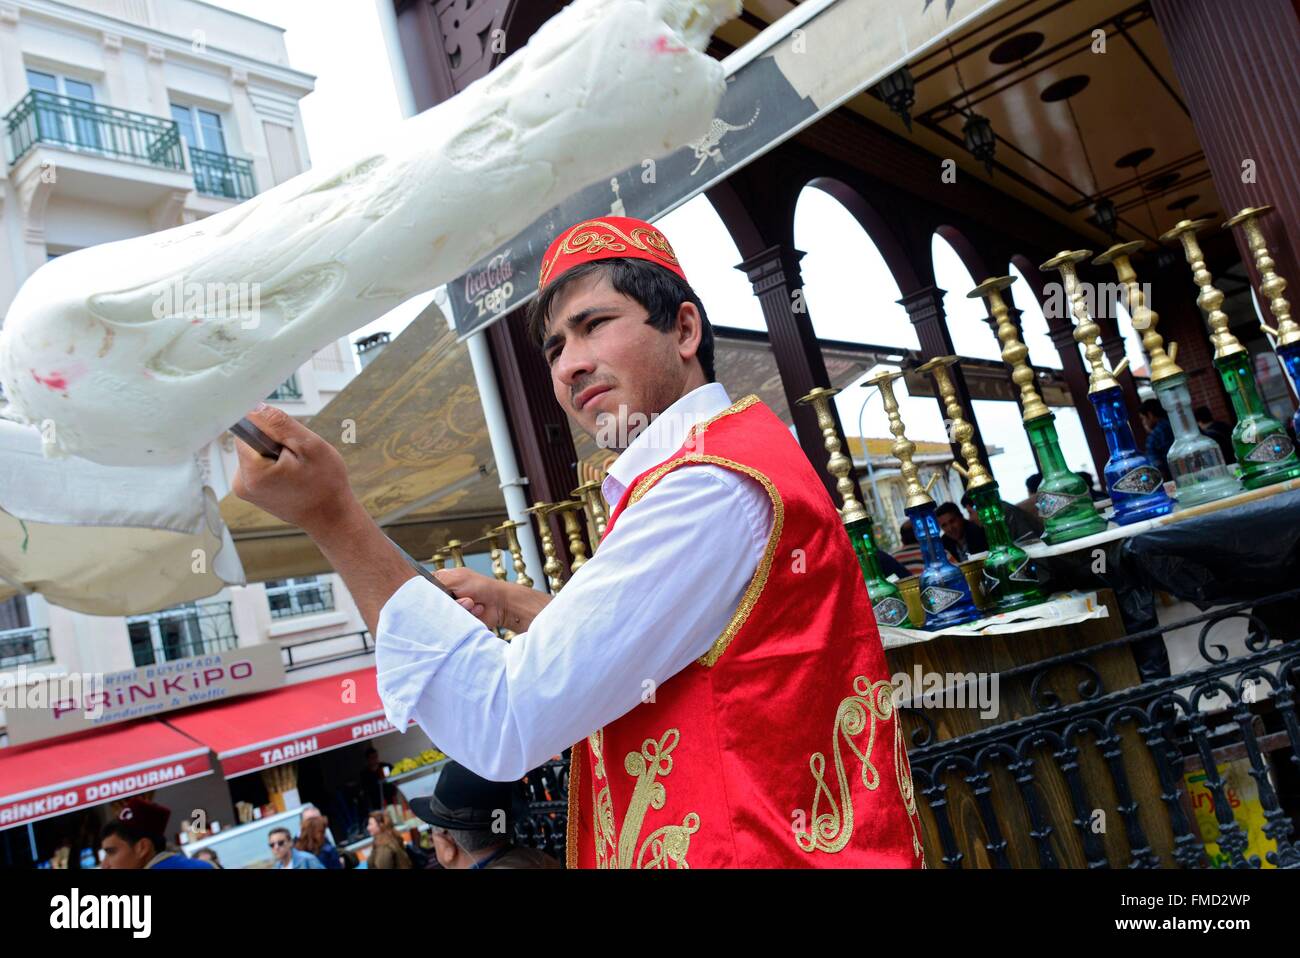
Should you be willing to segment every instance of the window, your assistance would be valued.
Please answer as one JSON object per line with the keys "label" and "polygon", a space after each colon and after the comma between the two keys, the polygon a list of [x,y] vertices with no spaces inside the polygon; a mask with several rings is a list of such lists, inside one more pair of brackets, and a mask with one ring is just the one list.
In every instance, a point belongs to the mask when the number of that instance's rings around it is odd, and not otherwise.
{"label": "window", "polygon": [[220,115],[197,107],[171,104],[171,116],[177,123],[182,137],[192,150],[196,149],[225,155],[227,151]]}
{"label": "window", "polygon": [[86,149],[101,149],[98,121],[93,107],[86,104],[95,102],[94,87],[88,82],[28,68],[26,75],[29,89],[60,97],[52,102],[57,109],[48,107],[37,110],[38,138],[60,142]]}
{"label": "window", "polygon": [[273,618],[282,618],[334,610],[334,605],[331,585],[315,576],[277,580],[269,580],[265,583],[269,607]]}
{"label": "window", "polygon": [[146,615],[134,616],[126,619],[135,665],[139,667],[233,648],[237,645],[229,603],[212,603],[201,606],[189,603],[184,605]]}
{"label": "window", "polygon": [[301,400],[303,395],[295,372],[266,398],[271,401]]}

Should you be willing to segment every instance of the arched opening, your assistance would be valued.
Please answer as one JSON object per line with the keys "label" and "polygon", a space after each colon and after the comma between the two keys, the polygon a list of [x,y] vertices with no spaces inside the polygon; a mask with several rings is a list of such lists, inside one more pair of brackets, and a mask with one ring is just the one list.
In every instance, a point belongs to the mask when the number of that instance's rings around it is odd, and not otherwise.
{"label": "arched opening", "polygon": [[656,224],[668,238],[690,282],[702,301],[711,323],[716,326],[765,331],[766,325],[759,303],[746,276],[735,268],[743,258],[725,224],[708,199],[702,193],[660,219]]}

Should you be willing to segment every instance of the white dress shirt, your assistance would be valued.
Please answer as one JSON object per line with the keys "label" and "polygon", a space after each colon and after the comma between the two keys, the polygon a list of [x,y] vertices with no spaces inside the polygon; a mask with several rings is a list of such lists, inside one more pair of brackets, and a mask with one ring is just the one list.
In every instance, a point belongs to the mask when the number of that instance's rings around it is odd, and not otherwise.
{"label": "white dress shirt", "polygon": [[[381,609],[376,646],[377,682],[388,720],[400,730],[413,718],[442,751],[485,778],[504,781],[516,779],[653,696],[654,689],[704,654],[727,626],[762,557],[773,525],[773,506],[763,486],[748,476],[705,463],[672,471],[622,515],[596,551],[524,631],[506,643],[435,586],[417,576],[403,584]],[[681,397],[633,440],[610,467],[601,491],[612,509],[636,476],[669,458],[684,443],[685,429],[726,409],[731,403],[722,385],[711,382]]]}

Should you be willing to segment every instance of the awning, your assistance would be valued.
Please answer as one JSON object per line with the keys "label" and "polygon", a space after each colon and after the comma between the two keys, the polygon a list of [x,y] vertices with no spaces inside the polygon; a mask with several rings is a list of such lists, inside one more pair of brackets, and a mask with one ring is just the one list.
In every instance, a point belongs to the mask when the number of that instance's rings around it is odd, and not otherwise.
{"label": "awning", "polygon": [[155,719],[146,719],[105,730],[95,730],[47,742],[37,742],[0,749],[0,830],[84,808],[210,774],[209,749]]}
{"label": "awning", "polygon": [[382,735],[395,730],[386,719],[376,686],[374,669],[369,668],[327,677],[178,714],[165,720],[175,729],[213,749],[225,777],[232,778]]}

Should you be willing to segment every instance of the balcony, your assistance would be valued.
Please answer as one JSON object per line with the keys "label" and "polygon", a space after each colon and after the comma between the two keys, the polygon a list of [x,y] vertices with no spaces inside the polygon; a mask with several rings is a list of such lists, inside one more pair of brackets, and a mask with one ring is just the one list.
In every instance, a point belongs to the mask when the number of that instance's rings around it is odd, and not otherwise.
{"label": "balcony", "polygon": [[53,658],[50,645],[49,630],[45,628],[21,628],[17,629],[0,630],[0,670],[19,666],[52,662]]}
{"label": "balcony", "polygon": [[180,171],[185,169],[179,131],[174,121],[43,91],[30,91],[5,118],[11,156],[10,164],[15,165],[38,144],[45,143],[73,150]]}
{"label": "balcony", "polygon": [[[76,199],[104,202],[106,197],[121,206],[153,208],[157,204],[172,203],[192,190],[203,196],[243,202],[257,193],[250,160],[199,149],[189,149],[188,167],[178,124],[173,120],[43,91],[29,91],[4,118],[9,163],[17,183],[39,177],[46,191]],[[215,212],[224,207],[218,204],[205,212]]]}
{"label": "balcony", "polygon": [[243,201],[251,198],[256,193],[250,160],[194,148],[190,148],[189,153],[197,192],[208,195]]}

